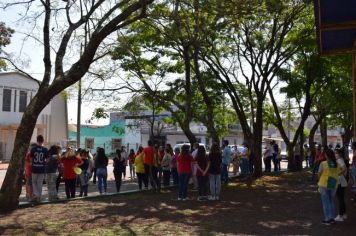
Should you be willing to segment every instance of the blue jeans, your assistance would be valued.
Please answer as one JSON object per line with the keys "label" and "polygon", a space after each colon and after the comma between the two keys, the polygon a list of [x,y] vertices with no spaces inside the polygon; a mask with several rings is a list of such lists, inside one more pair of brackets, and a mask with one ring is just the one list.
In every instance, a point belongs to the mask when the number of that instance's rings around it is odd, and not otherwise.
{"label": "blue jeans", "polygon": [[96,172],[98,180],[98,189],[101,194],[102,192],[102,184],[104,187],[104,191],[106,194],[107,190],[107,169],[105,168],[97,168]]}
{"label": "blue jeans", "polygon": [[354,165],[352,165],[351,170],[351,175],[353,180],[353,184],[352,187],[355,188],[356,188],[356,166]]}
{"label": "blue jeans", "polygon": [[178,175],[177,168],[172,168],[171,171],[172,176],[173,180],[173,184],[176,185],[178,185],[179,181],[178,180]]}
{"label": "blue jeans", "polygon": [[183,198],[181,199],[187,198],[188,183],[189,183],[190,174],[186,173],[183,173],[179,174],[179,182],[178,186],[179,188],[178,194],[178,198]]}
{"label": "blue jeans", "polygon": [[319,190],[321,197],[323,208],[324,216],[326,221],[327,220],[334,219],[335,215],[335,208],[334,203],[335,189],[329,189],[320,187]]}
{"label": "blue jeans", "polygon": [[219,197],[221,189],[221,179],[220,174],[215,175],[213,174],[209,174],[209,178],[210,188],[211,196],[214,197]]}
{"label": "blue jeans", "polygon": [[316,175],[316,174],[318,171],[320,163],[320,161],[316,161],[318,162],[314,163],[313,171],[312,172],[312,176],[311,180],[313,181]]}
{"label": "blue jeans", "polygon": [[223,163],[222,165],[221,180],[222,181],[228,181],[228,165]]}

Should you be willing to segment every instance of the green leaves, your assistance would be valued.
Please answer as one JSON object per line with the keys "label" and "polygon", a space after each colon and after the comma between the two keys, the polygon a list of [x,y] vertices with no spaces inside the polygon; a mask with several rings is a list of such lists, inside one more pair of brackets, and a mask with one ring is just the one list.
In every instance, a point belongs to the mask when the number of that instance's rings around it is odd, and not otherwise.
{"label": "green leaves", "polygon": [[[15,31],[8,27],[6,27],[5,23],[1,22],[0,23],[0,56],[2,53],[2,48],[11,43],[11,39],[12,35],[14,32]],[[0,71],[6,68],[6,63],[4,60],[0,59]]]}

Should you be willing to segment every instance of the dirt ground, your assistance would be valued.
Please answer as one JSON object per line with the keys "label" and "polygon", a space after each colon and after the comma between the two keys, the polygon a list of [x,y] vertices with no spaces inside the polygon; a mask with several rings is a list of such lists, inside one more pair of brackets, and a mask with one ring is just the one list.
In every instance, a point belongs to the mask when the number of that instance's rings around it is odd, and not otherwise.
{"label": "dirt ground", "polygon": [[240,182],[236,180],[223,187],[220,201],[196,202],[197,192],[189,191],[189,196],[195,200],[181,201],[176,201],[176,190],[166,190],[161,193],[145,192],[126,195],[110,196],[52,204],[40,205],[35,207],[20,209],[6,215],[0,215],[0,235],[141,235],[344,235],[356,235],[356,205],[350,202],[351,192],[347,192],[347,211],[349,218],[344,222],[329,226],[320,224],[323,215],[320,198],[315,185],[308,181],[308,174],[304,172],[291,174],[287,173],[277,176],[266,176],[254,182]]}

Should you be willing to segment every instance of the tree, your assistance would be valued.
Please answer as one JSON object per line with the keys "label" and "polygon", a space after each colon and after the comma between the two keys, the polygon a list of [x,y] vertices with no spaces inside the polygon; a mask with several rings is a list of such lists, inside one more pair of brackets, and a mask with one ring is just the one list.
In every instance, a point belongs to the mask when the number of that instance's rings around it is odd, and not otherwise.
{"label": "tree", "polygon": [[[330,65],[328,60],[319,57],[316,45],[314,25],[314,18],[312,15],[313,8],[311,4],[307,4],[306,11],[310,13],[301,19],[304,24],[292,32],[285,42],[297,49],[294,54],[290,59],[288,67],[280,68],[277,74],[280,82],[285,84],[280,90],[281,94],[286,94],[286,98],[290,101],[292,100],[296,106],[297,115],[299,119],[293,138],[287,134],[283,120],[283,113],[288,111],[291,107],[285,107],[281,109],[278,105],[275,99],[275,94],[271,86],[269,86],[269,94],[274,110],[275,115],[272,122],[278,129],[287,147],[288,155],[288,170],[301,170],[301,162],[297,164],[294,155],[294,149],[295,145],[303,145],[303,138],[304,123],[310,115],[314,100],[322,91],[327,82],[330,77],[328,67]],[[291,66],[293,69],[291,72]]]}
{"label": "tree", "polygon": [[294,54],[297,48],[286,42],[287,36],[302,24],[301,20],[306,14],[306,4],[302,1],[244,1],[241,5],[244,15],[236,18],[234,14],[228,16],[219,21],[229,26],[222,27],[219,36],[207,40],[210,45],[205,49],[209,52],[203,54],[202,60],[212,69],[218,79],[224,87],[230,98],[241,125],[246,140],[250,145],[254,159],[255,171],[254,175],[257,177],[262,175],[262,165],[261,154],[263,123],[263,105],[267,94],[276,79],[277,72]]}
{"label": "tree", "polygon": [[[153,14],[144,21],[138,23],[131,26],[129,33],[125,38],[119,39],[119,45],[113,53],[113,59],[121,61],[121,67],[142,82],[144,92],[160,102],[165,109],[171,112],[172,116],[182,129],[190,143],[196,143],[196,138],[190,128],[190,124],[193,119],[193,109],[192,105],[195,92],[192,87],[192,66],[191,61],[192,57],[191,46],[191,42],[189,36],[189,22],[186,17],[189,15],[190,6],[188,2],[178,1],[163,1],[155,4]],[[157,91],[151,87],[150,81],[158,77],[165,78],[167,88]],[[183,78],[173,79],[168,79],[169,76],[174,77],[180,76]]]}
{"label": "tree", "polygon": [[[1,56],[3,52],[2,48],[11,43],[11,41],[10,39],[12,35],[14,32],[11,28],[7,27],[6,27],[5,23],[1,22],[0,23],[0,56]],[[0,71],[6,67],[6,64],[4,60],[0,58]]]}
{"label": "tree", "polygon": [[[42,25],[42,39],[37,39],[42,42],[44,53],[43,61],[44,65],[44,71],[42,80],[37,93],[30,102],[24,113],[19,127],[17,131],[14,144],[15,148],[12,154],[10,164],[0,191],[0,211],[7,211],[15,209],[18,204],[18,198],[21,192],[21,180],[24,163],[23,158],[25,155],[39,114],[55,95],[59,93],[82,78],[88,70],[92,63],[96,62],[108,54],[103,52],[100,47],[107,38],[113,33],[123,29],[127,26],[145,17],[148,6],[154,0],[140,0],[106,1],[102,0],[94,1],[66,1],[60,2],[56,1],[44,0],[38,1],[40,5],[34,3],[38,2],[33,0],[32,1],[12,2],[3,5],[4,10],[14,6],[18,7],[23,4],[28,12],[35,11],[35,18],[31,17],[33,25]],[[80,56],[72,58],[67,58],[72,46],[83,44],[83,50]],[[56,19],[61,19],[61,24],[57,24]],[[60,40],[58,42],[51,40],[56,38]]]}

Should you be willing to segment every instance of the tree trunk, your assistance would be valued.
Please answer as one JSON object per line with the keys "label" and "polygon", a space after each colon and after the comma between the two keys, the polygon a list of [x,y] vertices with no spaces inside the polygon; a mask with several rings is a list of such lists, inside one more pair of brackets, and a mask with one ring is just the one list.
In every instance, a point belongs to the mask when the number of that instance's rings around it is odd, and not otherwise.
{"label": "tree trunk", "polygon": [[302,171],[303,167],[303,161],[305,157],[304,156],[304,133],[303,131],[300,135],[300,143],[295,144],[298,145],[299,145],[300,152],[300,156],[299,160],[296,160],[297,171]]}
{"label": "tree trunk", "polygon": [[31,101],[24,113],[19,127],[17,131],[14,146],[14,148],[10,162],[4,181],[1,187],[0,194],[0,212],[6,212],[11,211],[17,208],[19,201],[19,197],[21,193],[22,187],[22,181],[24,170],[24,159],[27,152],[32,135],[34,129],[39,115],[46,105],[49,103],[50,99],[46,99],[47,95],[43,93],[41,94],[37,94]]}
{"label": "tree trunk", "polygon": [[252,142],[253,146],[251,154],[253,158],[254,170],[253,176],[257,178],[262,176],[262,160],[261,156],[262,152],[262,145],[263,125],[263,115],[262,117],[263,111],[263,100],[265,100],[261,97],[259,97],[257,102],[256,109],[256,120],[253,125],[253,140],[249,141]]}
{"label": "tree trunk", "polygon": [[327,124],[326,120],[323,119],[320,124],[320,128],[321,138],[322,142],[321,142],[323,147],[324,147],[328,146],[327,131]]}
{"label": "tree trunk", "polygon": [[316,121],[312,128],[311,128],[309,136],[309,141],[308,139],[310,151],[312,160],[314,160],[316,155],[316,151],[314,139],[315,134],[323,118],[320,116]]}
{"label": "tree trunk", "polygon": [[288,167],[287,167],[289,171],[296,171],[297,169],[295,160],[294,151],[294,146],[292,143],[287,146],[288,160]]}
{"label": "tree trunk", "polygon": [[349,125],[344,127],[344,134],[342,136],[342,144],[343,146],[347,146],[349,145],[353,135],[353,126],[351,125]]}
{"label": "tree trunk", "polygon": [[202,93],[204,102],[207,107],[206,114],[207,112],[207,119],[203,119],[207,122],[204,122],[213,141],[213,143],[220,143],[220,141],[218,133],[215,127],[214,120],[214,105],[213,101],[209,95],[208,91],[207,90],[203,78],[202,80],[199,64],[199,47],[198,45],[194,45],[194,55],[193,59],[194,63],[194,67],[197,80],[198,80],[198,84],[200,92]]}
{"label": "tree trunk", "polygon": [[196,136],[194,135],[189,126],[189,123],[188,125],[186,124],[182,124],[184,125],[180,125],[184,133],[189,141],[189,142],[191,145],[192,148],[193,146],[193,144],[197,142]]}

